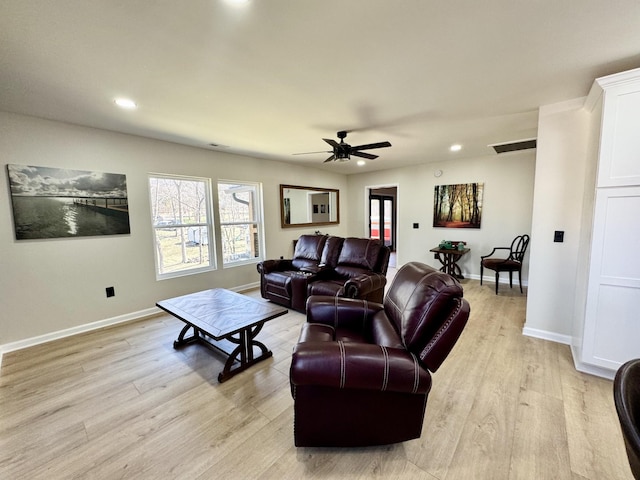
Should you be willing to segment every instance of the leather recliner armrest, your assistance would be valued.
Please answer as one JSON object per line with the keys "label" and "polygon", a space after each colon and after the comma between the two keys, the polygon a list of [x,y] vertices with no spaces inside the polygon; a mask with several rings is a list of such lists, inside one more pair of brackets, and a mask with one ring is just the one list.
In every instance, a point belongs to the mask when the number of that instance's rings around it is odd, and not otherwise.
{"label": "leather recliner armrest", "polygon": [[387,280],[386,276],[376,273],[370,272],[372,273],[364,273],[350,279],[345,283],[344,288],[345,296],[349,298],[356,298],[365,296],[374,291],[385,287]]}
{"label": "leather recliner armrest", "polygon": [[428,393],[431,386],[431,376],[414,355],[404,349],[385,347],[379,345],[347,342],[309,342],[297,344],[293,352],[290,377],[293,386],[309,385],[343,389],[351,389],[383,391],[420,394]]}
{"label": "leather recliner armrest", "polygon": [[384,309],[384,305],[364,300],[329,296],[312,295],[307,300],[307,322],[329,325],[335,328],[342,328],[351,329],[355,331],[363,331],[364,322],[380,311]]}
{"label": "leather recliner armrest", "polygon": [[271,272],[276,271],[295,270],[292,264],[292,260],[288,259],[278,259],[274,260],[265,260],[261,262],[256,265],[257,271],[263,275]]}

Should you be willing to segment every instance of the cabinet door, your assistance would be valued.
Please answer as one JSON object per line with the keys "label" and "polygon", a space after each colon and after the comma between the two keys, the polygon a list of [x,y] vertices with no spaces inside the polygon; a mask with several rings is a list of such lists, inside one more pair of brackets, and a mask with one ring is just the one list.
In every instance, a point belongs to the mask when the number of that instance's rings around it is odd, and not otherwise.
{"label": "cabinet door", "polygon": [[640,316],[638,312],[640,305],[640,187],[602,188],[597,189],[596,195],[592,245],[582,353],[584,362],[614,370],[627,360],[640,357]]}
{"label": "cabinet door", "polygon": [[640,185],[640,136],[638,132],[640,124],[640,80],[607,88],[604,94],[603,115],[600,152],[600,160],[598,172],[598,187],[634,185]]}

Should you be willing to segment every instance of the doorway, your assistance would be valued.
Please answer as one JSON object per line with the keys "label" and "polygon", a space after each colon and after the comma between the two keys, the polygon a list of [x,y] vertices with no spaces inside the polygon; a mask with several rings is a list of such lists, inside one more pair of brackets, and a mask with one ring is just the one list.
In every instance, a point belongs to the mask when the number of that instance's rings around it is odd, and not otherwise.
{"label": "doorway", "polygon": [[397,187],[384,187],[380,188],[371,188],[369,191],[369,237],[373,239],[379,239],[395,253],[396,247],[396,207]]}

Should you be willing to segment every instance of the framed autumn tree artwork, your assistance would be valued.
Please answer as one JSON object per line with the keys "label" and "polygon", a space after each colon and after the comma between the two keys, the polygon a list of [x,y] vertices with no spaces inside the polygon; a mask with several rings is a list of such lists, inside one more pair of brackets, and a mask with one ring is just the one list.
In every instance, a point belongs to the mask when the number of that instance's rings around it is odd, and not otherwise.
{"label": "framed autumn tree artwork", "polygon": [[480,228],[482,215],[482,200],[484,187],[484,183],[469,183],[467,184],[441,185],[435,185],[434,196],[434,204],[433,227],[456,228]]}

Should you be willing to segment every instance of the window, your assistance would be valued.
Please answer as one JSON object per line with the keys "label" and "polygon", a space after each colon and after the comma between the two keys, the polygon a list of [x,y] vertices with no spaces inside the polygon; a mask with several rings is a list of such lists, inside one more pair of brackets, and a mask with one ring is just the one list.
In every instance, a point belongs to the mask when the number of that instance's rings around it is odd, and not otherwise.
{"label": "window", "polygon": [[149,178],[150,195],[155,244],[156,276],[159,279],[167,278],[215,269],[213,250],[213,234],[211,208],[211,185],[209,179],[151,174]]}
{"label": "window", "polygon": [[218,182],[218,202],[223,260],[223,265],[228,266],[249,262],[262,260],[263,244],[263,229],[261,217],[261,192],[260,185],[254,183]]}

